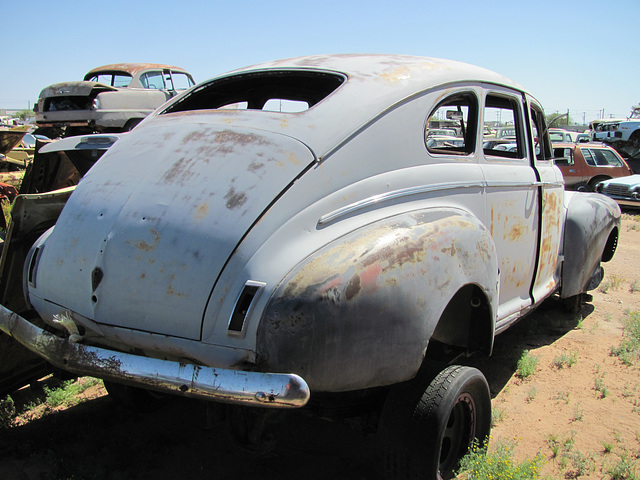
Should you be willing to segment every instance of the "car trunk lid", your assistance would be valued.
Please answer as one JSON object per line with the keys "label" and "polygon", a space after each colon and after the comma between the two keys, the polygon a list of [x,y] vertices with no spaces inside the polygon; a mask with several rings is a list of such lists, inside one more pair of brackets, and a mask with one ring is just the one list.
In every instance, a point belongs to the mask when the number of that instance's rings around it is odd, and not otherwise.
{"label": "car trunk lid", "polygon": [[85,176],[71,197],[37,259],[31,261],[37,268],[29,293],[104,324],[199,340],[203,313],[212,287],[236,246],[268,207],[315,159],[305,145],[285,135],[256,130],[201,124],[183,118],[176,122],[157,120],[123,136]]}

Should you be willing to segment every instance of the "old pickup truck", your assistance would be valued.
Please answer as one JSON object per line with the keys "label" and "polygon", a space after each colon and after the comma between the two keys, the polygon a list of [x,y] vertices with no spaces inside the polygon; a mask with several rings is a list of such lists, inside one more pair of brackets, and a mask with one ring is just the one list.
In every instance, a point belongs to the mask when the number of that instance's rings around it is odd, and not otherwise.
{"label": "old pickup truck", "polygon": [[[472,441],[488,436],[491,418],[490,391],[481,371],[455,363],[463,354],[491,353],[495,337],[553,295],[579,306],[602,279],[602,264],[615,255],[621,212],[613,200],[595,193],[565,192],[561,173],[554,163],[542,106],[526,90],[503,76],[481,68],[442,59],[381,55],[328,55],[276,61],[237,70],[202,83],[169,101],[108,149],[74,189],[30,196],[32,210],[44,210],[39,222],[11,226],[4,251],[2,276],[25,290],[2,298],[0,329],[59,369],[103,378],[109,392],[120,398],[146,391],[166,392],[228,404],[239,439],[259,440],[271,413],[292,407],[333,414],[375,413],[384,478],[449,478]],[[510,127],[515,133],[510,150],[483,148],[483,126]],[[426,143],[429,128],[450,128],[460,133],[455,142]],[[16,214],[14,222],[31,216]]]}

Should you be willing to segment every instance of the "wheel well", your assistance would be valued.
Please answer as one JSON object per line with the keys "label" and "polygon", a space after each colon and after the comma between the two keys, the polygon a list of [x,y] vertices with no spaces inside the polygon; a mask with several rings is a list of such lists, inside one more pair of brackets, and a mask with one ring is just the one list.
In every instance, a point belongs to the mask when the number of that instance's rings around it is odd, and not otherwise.
{"label": "wheel well", "polygon": [[618,241],[618,237],[619,235],[617,226],[610,233],[604,248],[602,255],[601,261],[606,262],[610,261],[613,257],[617,247]]}
{"label": "wheel well", "polygon": [[466,350],[466,352],[481,351],[490,355],[493,342],[493,328],[491,318],[491,311],[487,297],[478,285],[466,285],[456,293],[445,308],[431,339],[430,344],[434,341],[438,344]]}
{"label": "wheel well", "polygon": [[610,179],[611,177],[604,175],[598,175],[598,176],[591,178],[588,183],[589,187],[593,190],[594,189],[596,184],[602,181],[604,181]]}

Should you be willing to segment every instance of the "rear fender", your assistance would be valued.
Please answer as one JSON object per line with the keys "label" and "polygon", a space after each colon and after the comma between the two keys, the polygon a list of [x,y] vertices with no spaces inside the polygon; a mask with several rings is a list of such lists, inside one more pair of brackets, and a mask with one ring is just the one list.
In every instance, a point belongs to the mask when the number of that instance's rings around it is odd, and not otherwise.
{"label": "rear fender", "polygon": [[264,311],[258,332],[257,347],[259,368],[267,370],[295,372],[307,380],[311,388],[320,391],[345,391],[397,383],[412,378],[422,363],[430,339],[446,307],[464,285],[474,285],[482,292],[494,312],[497,297],[498,269],[495,249],[489,232],[475,217],[459,209],[430,209],[404,214],[364,226],[334,241],[304,260],[287,275],[272,295]]}

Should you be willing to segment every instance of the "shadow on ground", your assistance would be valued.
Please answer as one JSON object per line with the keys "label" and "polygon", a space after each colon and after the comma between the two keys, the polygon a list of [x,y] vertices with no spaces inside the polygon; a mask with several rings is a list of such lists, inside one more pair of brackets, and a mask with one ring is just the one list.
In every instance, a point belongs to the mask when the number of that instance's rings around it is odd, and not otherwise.
{"label": "shadow on ground", "polygon": [[[26,480],[99,479],[103,480],[140,479],[164,480],[177,478],[226,480],[258,477],[283,479],[364,480],[376,478],[376,457],[373,437],[346,425],[308,417],[296,412],[288,413],[286,422],[278,423],[273,432],[276,448],[269,453],[253,453],[240,449],[230,438],[224,425],[212,422],[203,402],[176,397],[152,413],[136,413],[117,406],[107,397],[99,397],[63,411],[50,414],[24,425],[0,432],[0,478]],[[550,300],[533,314],[496,338],[493,357],[474,355],[464,363],[478,367],[486,375],[494,397],[515,373],[518,360],[524,350],[552,343],[577,326],[579,319],[593,312],[591,305],[585,305],[579,315],[565,313],[556,301]]]}

